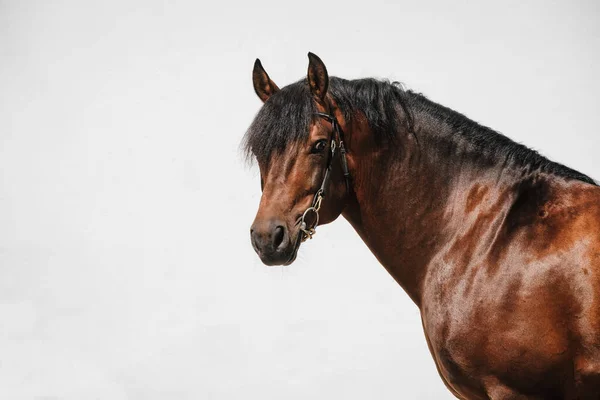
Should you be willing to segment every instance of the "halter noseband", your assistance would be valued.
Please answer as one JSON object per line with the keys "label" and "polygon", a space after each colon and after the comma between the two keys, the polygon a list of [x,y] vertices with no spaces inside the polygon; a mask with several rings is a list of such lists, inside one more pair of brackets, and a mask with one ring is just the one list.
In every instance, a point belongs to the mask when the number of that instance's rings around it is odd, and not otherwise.
{"label": "halter noseband", "polygon": [[[346,184],[346,190],[350,194],[350,175],[348,169],[346,157],[346,151],[343,139],[343,132],[335,117],[326,113],[317,112],[316,115],[326,120],[332,124],[333,130],[330,144],[331,152],[321,186],[314,196],[311,206],[305,210],[300,220],[300,230],[302,233],[302,242],[312,238],[316,232],[316,227],[319,221],[319,212],[322,201],[326,194],[326,190],[330,177],[334,157],[338,147],[341,157],[341,162]],[[309,226],[306,221],[306,217],[312,213],[314,214],[314,220]]]}

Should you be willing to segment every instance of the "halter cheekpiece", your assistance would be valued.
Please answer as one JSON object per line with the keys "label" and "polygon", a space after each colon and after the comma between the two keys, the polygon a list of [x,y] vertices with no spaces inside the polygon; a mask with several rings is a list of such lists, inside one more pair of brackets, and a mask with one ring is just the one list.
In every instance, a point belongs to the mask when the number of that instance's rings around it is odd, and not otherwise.
{"label": "halter cheekpiece", "polygon": [[[329,181],[334,157],[338,148],[339,150],[343,173],[345,179],[347,192],[350,193],[350,175],[348,169],[346,157],[346,151],[343,139],[343,132],[336,118],[332,115],[325,113],[318,112],[314,114],[331,123],[333,128],[330,146],[331,151],[328,159],[326,168],[322,183],[319,189],[315,194],[311,206],[305,210],[300,220],[300,230],[302,233],[302,242],[312,238],[316,234],[316,230],[319,220],[319,212],[323,198],[325,198],[327,186]],[[314,214],[313,220],[307,223],[306,218],[312,214]]]}

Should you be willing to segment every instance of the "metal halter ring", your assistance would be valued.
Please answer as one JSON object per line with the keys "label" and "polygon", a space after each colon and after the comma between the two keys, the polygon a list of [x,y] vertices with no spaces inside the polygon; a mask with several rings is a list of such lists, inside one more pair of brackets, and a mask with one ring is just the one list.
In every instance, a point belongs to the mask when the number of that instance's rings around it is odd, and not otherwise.
{"label": "metal halter ring", "polygon": [[[322,198],[323,200],[322,190],[318,190],[313,201],[313,205],[305,210],[300,220],[300,229],[303,233],[302,242],[312,238],[312,237],[316,232],[316,227],[319,221],[319,211],[321,206]],[[309,228],[305,220],[307,215],[309,215],[311,212],[315,214],[315,220],[313,224]]]}

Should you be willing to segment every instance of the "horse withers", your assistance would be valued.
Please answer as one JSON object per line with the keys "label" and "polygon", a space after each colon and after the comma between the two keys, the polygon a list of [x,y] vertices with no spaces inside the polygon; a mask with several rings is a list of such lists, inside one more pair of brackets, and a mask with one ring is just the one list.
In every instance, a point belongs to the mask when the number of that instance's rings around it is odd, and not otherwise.
{"label": "horse withers", "polygon": [[348,220],[369,248],[420,309],[426,340],[440,375],[451,393],[463,399],[600,399],[600,189],[590,177],[548,159],[502,135],[397,84],[373,79],[347,80],[329,76],[324,63],[310,52],[307,78],[279,89],[256,59],[253,72],[254,91],[264,103],[245,136],[245,149],[257,160],[260,171],[262,194],[258,211],[251,228],[251,244],[266,265],[292,264],[302,242],[315,234],[317,225],[329,223],[341,215]]}

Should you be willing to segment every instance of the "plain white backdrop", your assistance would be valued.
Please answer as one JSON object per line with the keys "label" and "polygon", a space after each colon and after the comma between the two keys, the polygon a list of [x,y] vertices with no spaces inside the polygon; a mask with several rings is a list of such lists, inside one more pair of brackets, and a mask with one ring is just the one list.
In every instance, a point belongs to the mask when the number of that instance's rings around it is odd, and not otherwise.
{"label": "plain white backdrop", "polygon": [[266,268],[250,247],[249,230],[260,196],[258,171],[245,165],[239,151],[240,140],[261,104],[251,88],[251,68],[257,56],[280,87],[305,76],[308,50],[321,56],[332,75],[350,78],[373,76],[392,79],[542,152],[546,156],[600,179],[600,78],[600,4],[596,1],[433,1],[305,2],[293,4],[279,1],[0,1],[0,398],[5,399],[404,399],[450,399],[427,350],[417,309],[343,220],[319,229],[319,236],[302,246],[299,258],[291,267]]}

